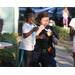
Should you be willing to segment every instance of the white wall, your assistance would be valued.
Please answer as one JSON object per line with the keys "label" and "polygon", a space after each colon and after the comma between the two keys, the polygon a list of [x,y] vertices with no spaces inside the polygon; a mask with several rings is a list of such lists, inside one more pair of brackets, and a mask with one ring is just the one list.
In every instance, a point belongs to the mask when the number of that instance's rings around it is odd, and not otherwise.
{"label": "white wall", "polygon": [[10,33],[14,31],[16,33],[18,33],[18,27],[19,13],[19,8],[17,7],[0,7],[0,18],[3,19],[4,22],[3,27],[2,33]]}
{"label": "white wall", "polygon": [[15,33],[18,33],[18,28],[19,16],[19,8],[18,7],[14,7],[14,29]]}
{"label": "white wall", "polygon": [[11,7],[0,7],[0,18],[3,19],[4,23],[3,24],[3,28],[2,33],[11,33],[13,31],[14,27],[14,16],[13,9],[15,8]]}

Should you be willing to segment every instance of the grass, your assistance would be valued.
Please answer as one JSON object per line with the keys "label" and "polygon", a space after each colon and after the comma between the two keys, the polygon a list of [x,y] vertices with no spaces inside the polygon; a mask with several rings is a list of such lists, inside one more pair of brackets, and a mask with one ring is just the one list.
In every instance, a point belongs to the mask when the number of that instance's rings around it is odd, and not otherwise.
{"label": "grass", "polygon": [[[69,27],[66,29],[62,28],[64,27],[54,26],[54,28],[56,32],[56,33],[58,36],[59,40],[64,47],[71,56],[73,57],[72,49],[73,43],[69,41],[72,41],[72,36],[71,38],[69,32],[70,34],[70,27]],[[68,42],[65,42],[66,41]]]}
{"label": "grass", "polygon": [[65,29],[62,27],[58,26],[54,26],[54,30],[55,28],[56,33],[58,36],[59,41],[63,41],[64,40],[68,37],[70,37],[69,32],[70,34],[70,28]]}

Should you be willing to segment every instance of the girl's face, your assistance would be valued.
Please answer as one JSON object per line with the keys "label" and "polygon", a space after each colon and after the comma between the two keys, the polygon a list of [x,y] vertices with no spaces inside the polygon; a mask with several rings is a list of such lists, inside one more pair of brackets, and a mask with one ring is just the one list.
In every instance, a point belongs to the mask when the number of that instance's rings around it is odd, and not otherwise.
{"label": "girl's face", "polygon": [[27,23],[32,24],[30,23],[34,21],[34,16],[31,12],[30,15],[29,13],[26,19]]}
{"label": "girl's face", "polygon": [[48,24],[49,22],[49,17],[43,17],[40,21],[41,25],[44,25],[45,28]]}
{"label": "girl's face", "polygon": [[67,7],[65,7],[65,10],[67,10]]}

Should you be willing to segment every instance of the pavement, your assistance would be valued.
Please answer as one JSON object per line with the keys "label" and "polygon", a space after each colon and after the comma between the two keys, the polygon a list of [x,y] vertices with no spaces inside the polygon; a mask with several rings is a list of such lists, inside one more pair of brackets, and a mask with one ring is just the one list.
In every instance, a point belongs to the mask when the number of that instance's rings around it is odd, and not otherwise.
{"label": "pavement", "polygon": [[57,63],[57,67],[73,67],[74,63],[73,57],[70,55],[62,45],[59,41],[58,45],[55,45],[56,51],[56,55],[55,59]]}
{"label": "pavement", "polygon": [[[58,45],[55,45],[56,51],[56,55],[55,59],[57,63],[57,67],[73,67],[74,63],[73,57],[70,55],[62,45],[59,41]],[[17,42],[21,41],[22,37],[20,35],[17,40],[19,41]],[[67,40],[67,42],[68,42],[68,41]]]}

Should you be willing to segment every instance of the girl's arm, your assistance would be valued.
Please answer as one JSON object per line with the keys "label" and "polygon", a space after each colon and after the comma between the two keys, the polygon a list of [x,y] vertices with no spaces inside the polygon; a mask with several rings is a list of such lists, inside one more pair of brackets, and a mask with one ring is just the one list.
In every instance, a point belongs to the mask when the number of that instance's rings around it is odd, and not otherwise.
{"label": "girl's arm", "polygon": [[69,15],[69,12],[66,13]]}
{"label": "girl's arm", "polygon": [[63,11],[62,9],[61,14]]}
{"label": "girl's arm", "polygon": [[75,29],[72,27],[70,27],[70,36],[74,36],[75,35],[75,31],[72,31]]}
{"label": "girl's arm", "polygon": [[46,37],[44,34],[40,36],[36,36],[36,39],[42,39]]}
{"label": "girl's arm", "polygon": [[23,33],[24,37],[25,38],[26,38],[31,35],[34,31],[38,30],[38,27],[34,27],[32,30],[27,33]]}

